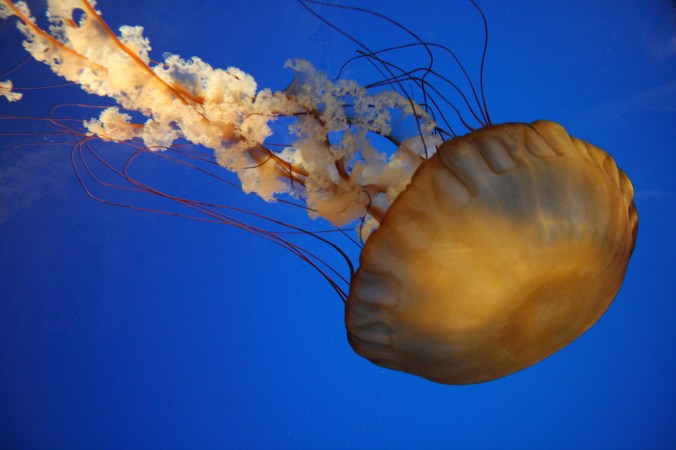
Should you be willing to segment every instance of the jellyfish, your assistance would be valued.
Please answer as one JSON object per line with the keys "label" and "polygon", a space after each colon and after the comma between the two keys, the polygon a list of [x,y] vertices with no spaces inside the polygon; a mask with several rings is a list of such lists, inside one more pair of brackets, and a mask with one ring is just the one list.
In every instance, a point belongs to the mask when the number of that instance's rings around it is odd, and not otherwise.
{"label": "jellyfish", "polygon": [[[150,44],[141,27],[122,26],[116,34],[104,21],[93,0],[48,0],[49,31],[40,28],[24,2],[0,1],[0,18],[16,17],[26,49],[33,58],[48,65],[54,73],[96,95],[112,99],[117,103],[83,123],[82,145],[94,140],[132,144],[160,155],[182,142],[211,149],[219,166],[238,175],[242,190],[268,201],[301,201],[312,218],[322,218],[342,232],[352,225],[362,246],[357,270],[349,263],[348,289],[333,281],[333,269],[322,266],[321,260],[277,234],[231,219],[209,204],[166,195],[129,177],[126,168],[117,172],[137,188],[170,198],[213,220],[226,222],[274,241],[311,263],[332,285],[345,304],[345,320],[349,344],[360,355],[378,365],[446,384],[475,384],[501,378],[535,364],[574,341],[602,316],[620,289],[636,239],[638,221],[631,182],[606,151],[568,134],[562,126],[550,121],[492,124],[481,85],[474,117],[481,126],[473,127],[461,118],[469,133],[443,131],[433,101],[422,105],[398,87],[407,80],[425,91],[432,88],[424,78],[433,73],[430,67],[421,74],[404,71],[358,41],[360,56],[378,65],[386,78],[379,89],[347,79],[332,79],[305,60],[290,60],[285,64],[294,73],[293,82],[283,91],[260,89],[252,76],[237,68],[217,69],[197,57],[186,59],[169,54],[159,63],[150,58]],[[286,121],[294,141],[278,149],[268,143],[275,122]],[[8,79],[0,84],[0,95],[11,101],[21,100]],[[370,137],[383,135],[396,149],[382,152]],[[425,51],[433,47],[396,22]],[[289,224],[282,225],[328,243],[324,237]],[[311,0],[300,3],[314,15]]]}

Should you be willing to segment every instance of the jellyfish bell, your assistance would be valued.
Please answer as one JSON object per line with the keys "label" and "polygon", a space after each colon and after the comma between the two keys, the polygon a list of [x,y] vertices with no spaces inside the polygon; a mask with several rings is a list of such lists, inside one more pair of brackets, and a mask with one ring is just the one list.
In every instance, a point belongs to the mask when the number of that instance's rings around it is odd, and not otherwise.
{"label": "jellyfish bell", "polygon": [[[121,27],[119,35],[109,28],[91,0],[48,0],[51,26],[48,32],[38,26],[24,3],[0,0],[0,18],[17,17],[27,51],[57,74],[96,95],[113,99],[118,105],[104,109],[97,118],[81,122],[80,141],[74,148],[76,174],[88,195],[99,200],[85,185],[86,176],[102,185],[112,185],[93,172],[86,153],[134,193],[149,193],[189,209],[189,217],[236,226],[283,246],[315,267],[346,302],[345,317],[349,341],[356,352],[377,364],[447,384],[479,383],[502,377],[538,362],[576,339],[604,313],[619,290],[636,239],[637,217],[631,183],[606,152],[570,135],[556,122],[491,124],[482,87],[466,96],[451,82],[468,108],[473,96],[479,110],[468,109],[481,126],[474,128],[458,113],[469,134],[442,131],[438,123],[447,123],[439,105],[445,103],[458,110],[441,95],[432,101],[430,79],[447,81],[429,65],[421,69],[405,70],[386,61],[385,55],[397,47],[375,53],[358,41],[361,56],[377,66],[385,76],[377,91],[347,79],[332,80],[305,61],[291,60],[286,65],[294,72],[294,82],[282,92],[259,89],[253,77],[236,68],[217,69],[196,57],[188,60],[169,54],[159,63],[149,58],[150,44],[139,27]],[[211,169],[217,165],[237,174],[243,190],[269,201],[303,201],[311,216],[324,218],[344,234],[344,227],[356,222],[363,247],[357,272],[346,253],[322,234],[215,203],[171,195],[132,177],[130,168],[142,155],[153,154],[219,181],[225,180]],[[344,277],[312,252],[293,243],[286,235],[253,225],[246,218],[262,220],[327,243],[347,262],[349,275]],[[118,169],[90,150],[96,140],[129,144],[133,152]],[[269,144],[272,121],[282,118],[295,121],[289,129],[295,140],[279,150]],[[467,73],[449,49],[424,42],[403,26],[386,19],[414,40],[412,47],[441,51],[457,63],[467,79]],[[393,153],[381,152],[368,138],[377,134],[396,144]],[[214,150],[213,158],[174,144],[179,140]],[[425,94],[419,105],[400,84],[410,83]],[[12,83],[0,84],[0,94],[17,101]],[[312,13],[309,0],[300,3]]]}
{"label": "jellyfish bell", "polygon": [[569,344],[597,321],[611,303],[620,288],[636,240],[637,218],[631,182],[605,151],[571,136],[557,123],[541,121],[532,124],[512,123],[490,126],[444,143],[435,155],[419,167],[410,184],[388,210],[380,226],[366,241],[346,306],[346,323],[350,343],[356,352],[379,365],[449,384],[467,384],[494,380],[530,366]]}

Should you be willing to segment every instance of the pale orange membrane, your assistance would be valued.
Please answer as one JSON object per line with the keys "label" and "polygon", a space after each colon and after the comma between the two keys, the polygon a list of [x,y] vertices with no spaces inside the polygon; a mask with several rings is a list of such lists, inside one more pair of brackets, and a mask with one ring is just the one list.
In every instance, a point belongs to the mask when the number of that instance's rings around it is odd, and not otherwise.
{"label": "pale orange membrane", "polygon": [[[333,80],[304,60],[288,60],[286,66],[294,72],[295,80],[287,90],[276,92],[259,87],[252,76],[235,67],[215,68],[197,57],[185,58],[167,53],[160,64],[150,59],[151,44],[140,26],[121,26],[117,31],[108,26],[93,0],[47,0],[50,29],[40,29],[25,3],[0,0],[0,18],[16,17],[19,29],[25,36],[24,46],[34,59],[48,65],[53,72],[92,94],[113,99],[117,104],[84,123],[90,136],[114,142],[142,139],[147,148],[159,151],[170,147],[179,139],[213,150],[219,165],[238,174],[244,192],[256,194],[268,202],[286,194],[305,201],[312,218],[320,216],[337,227],[359,222],[363,238],[376,227],[385,210],[408,183],[424,155],[433,153],[440,139],[434,132],[436,125],[423,108],[392,90],[372,92],[353,80],[343,79]],[[414,135],[400,137],[401,144],[388,152],[376,148],[370,141],[374,135],[388,136],[392,131],[392,114],[400,121],[410,118],[419,125]],[[293,140],[284,148],[272,150],[265,143],[273,133],[272,122],[281,117],[294,118],[290,131]],[[8,79],[0,84],[0,95],[12,100],[19,99]],[[136,124],[125,111],[136,112],[142,119]]]}

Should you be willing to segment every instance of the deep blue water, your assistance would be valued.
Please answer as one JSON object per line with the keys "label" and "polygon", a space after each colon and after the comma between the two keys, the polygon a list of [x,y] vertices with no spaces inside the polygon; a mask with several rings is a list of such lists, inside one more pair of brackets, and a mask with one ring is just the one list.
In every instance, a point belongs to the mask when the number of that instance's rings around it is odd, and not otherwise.
{"label": "deep blue water", "polygon": [[[0,135],[0,447],[13,449],[168,448],[676,448],[676,370],[675,241],[676,213],[676,36],[674,3],[664,0],[499,1],[481,1],[491,30],[485,81],[493,122],[547,119],[562,122],[569,132],[609,151],[633,181],[640,220],[638,243],[623,287],[611,308],[592,329],[568,347],[531,368],[498,381],[472,386],[442,386],[416,377],[379,368],[354,354],[345,340],[342,304],[328,285],[310,267],[281,248],[234,228],[105,206],[86,198],[69,164],[69,147],[48,145],[57,138]],[[199,56],[217,67],[236,66],[254,75],[260,85],[283,89],[291,77],[281,66],[288,57],[303,57],[332,74],[354,53],[355,45],[316,20],[293,1],[165,1],[100,1],[99,7],[111,25],[143,24],[158,59],[164,51]],[[412,28],[424,39],[452,46],[476,77],[481,47],[481,22],[465,1],[396,2],[363,2]],[[0,113],[44,117],[52,106],[70,102],[98,103],[73,88],[27,91],[25,100],[11,105],[0,99]],[[323,8],[321,12],[376,49],[402,42],[401,34],[365,16]],[[0,71],[23,60],[17,31],[4,22],[0,26]],[[35,62],[9,76],[20,86],[55,84],[58,80]],[[280,205],[266,205],[231,188],[220,201],[284,215]],[[160,168],[148,167],[149,175],[170,187],[209,196],[197,179],[175,187]],[[48,128],[23,121],[0,120],[0,133]],[[286,218],[305,226],[310,219]],[[42,2],[33,2],[36,17]]]}

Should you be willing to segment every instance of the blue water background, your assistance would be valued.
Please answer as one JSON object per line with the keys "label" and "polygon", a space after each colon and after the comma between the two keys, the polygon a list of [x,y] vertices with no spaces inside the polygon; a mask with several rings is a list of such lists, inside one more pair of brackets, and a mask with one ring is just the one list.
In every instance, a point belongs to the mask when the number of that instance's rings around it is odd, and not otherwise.
{"label": "blue water background", "polygon": [[[562,122],[569,132],[608,150],[633,181],[640,220],[638,243],[622,289],[611,308],[591,330],[568,347],[535,366],[501,380],[473,386],[445,386],[373,365],[352,352],[344,337],[343,306],[328,284],[298,258],[265,241],[234,228],[104,206],[85,197],[70,168],[69,147],[48,145],[54,138],[0,136],[0,204],[3,220],[0,226],[0,449],[171,448],[385,448],[389,449],[574,448],[674,448],[676,444],[676,324],[675,257],[676,27],[673,1],[655,0],[485,1],[481,2],[491,29],[485,80],[488,102],[494,122],[546,119]],[[315,19],[293,1],[100,1],[99,7],[111,25],[143,24],[158,59],[164,51],[203,58],[216,67],[238,66],[255,77],[261,87],[283,88],[291,79],[283,64],[288,57],[302,57],[334,75],[356,46]],[[419,33],[422,38],[452,46],[476,77],[482,40],[481,22],[465,1],[399,1],[359,3],[380,10]],[[69,102],[100,103],[71,87],[27,92],[24,101],[10,105],[0,99],[0,114],[46,116],[53,105]],[[320,12],[375,48],[403,42],[401,34],[368,16],[322,8]],[[1,71],[21,61],[18,32],[6,22],[0,25]],[[41,86],[59,81],[34,62],[9,77],[19,86]],[[223,203],[248,204],[273,214],[285,212],[229,189]],[[1,133],[33,127],[24,121],[1,120]],[[206,196],[197,184],[176,187]],[[44,142],[45,146],[15,147],[21,142]],[[35,16],[42,16],[41,2],[33,2]]]}

